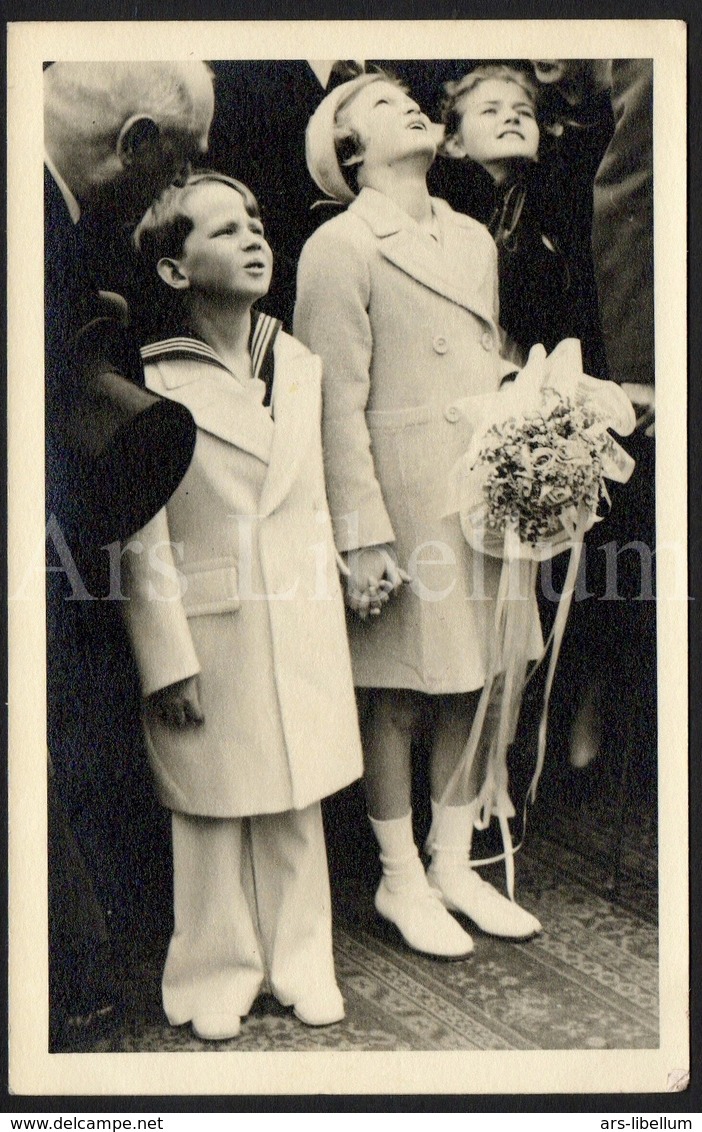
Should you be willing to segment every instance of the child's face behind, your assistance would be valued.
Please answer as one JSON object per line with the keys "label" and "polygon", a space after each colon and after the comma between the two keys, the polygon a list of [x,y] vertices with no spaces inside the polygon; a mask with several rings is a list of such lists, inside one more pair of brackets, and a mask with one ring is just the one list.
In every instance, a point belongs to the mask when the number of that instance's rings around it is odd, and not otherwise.
{"label": "child's face behind", "polygon": [[190,289],[212,299],[241,298],[251,304],[268,292],[272,271],[272,252],[264,237],[261,220],[248,215],[243,198],[236,189],[218,182],[203,182],[192,189],[185,202],[184,210],[194,223],[184,243],[178,266]]}
{"label": "child's face behind", "polygon": [[480,164],[497,179],[514,159],[536,161],[539,144],[539,129],[535,117],[533,103],[519,84],[508,79],[484,79],[459,102],[457,109],[462,113],[458,131],[446,142],[445,149],[450,156],[470,158]]}

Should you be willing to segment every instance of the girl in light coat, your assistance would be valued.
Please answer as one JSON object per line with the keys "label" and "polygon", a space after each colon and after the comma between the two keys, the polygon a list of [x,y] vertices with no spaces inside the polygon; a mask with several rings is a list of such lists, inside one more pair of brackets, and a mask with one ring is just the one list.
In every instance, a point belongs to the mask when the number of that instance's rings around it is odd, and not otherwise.
{"label": "girl in light coat", "polygon": [[137,246],[179,302],[182,320],[170,337],[143,348],[147,387],[186,406],[196,419],[197,439],[192,465],[169,503],[123,554],[127,576],[125,613],[142,681],[147,741],[160,799],[172,811],[175,923],[162,983],[165,1012],[173,1025],[189,1022],[204,1039],[231,1038],[264,985],[308,1025],[325,1025],[342,1019],[345,1008],[334,975],[329,887],[320,800],[360,776],[362,761],[335,550],[325,492],[320,433],[321,362],[268,316],[252,316],[251,305],[268,290],[272,261],[254,198],[242,184],[217,174],[201,173],[169,191],[147,214],[136,233]]}
{"label": "girl in light coat", "polygon": [[[308,165],[317,185],[349,209],[320,227],[306,244],[299,264],[295,334],[324,360],[323,439],[327,485],[337,546],[350,568],[349,602],[360,616],[351,619],[350,634],[355,684],[371,691],[365,723],[365,773],[370,819],[379,844],[383,873],[375,905],[415,950],[446,958],[463,958],[472,950],[472,940],[447,909],[460,912],[488,933],[523,939],[540,931],[539,921],[485,883],[470,869],[469,850],[481,782],[479,767],[464,806],[437,805],[467,741],[479,691],[485,679],[500,564],[470,551],[455,516],[445,520],[449,470],[467,448],[472,426],[457,404],[470,394],[493,393],[513,366],[501,360],[497,307],[497,254],[486,228],[429,196],[425,177],[435,155],[439,133],[399,85],[376,73],[339,86],[318,108],[306,133]],[[413,837],[410,798],[412,737],[427,710],[436,723],[430,772],[433,817],[429,876],[424,872]],[[540,633],[534,610],[534,656],[538,653]]]}

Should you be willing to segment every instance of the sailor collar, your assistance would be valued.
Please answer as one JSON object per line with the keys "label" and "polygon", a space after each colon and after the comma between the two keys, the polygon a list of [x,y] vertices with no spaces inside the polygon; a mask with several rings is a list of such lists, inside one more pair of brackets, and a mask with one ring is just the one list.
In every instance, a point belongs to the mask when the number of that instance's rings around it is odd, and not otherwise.
{"label": "sailor collar", "polygon": [[[141,348],[141,356],[144,363],[153,363],[167,360],[182,359],[189,359],[214,365],[231,374],[230,369],[211,346],[199,339],[186,333],[149,343]],[[269,395],[273,376],[273,347],[282,322],[272,316],[257,312],[252,320],[249,348],[251,357],[253,378],[262,380],[266,384]]]}

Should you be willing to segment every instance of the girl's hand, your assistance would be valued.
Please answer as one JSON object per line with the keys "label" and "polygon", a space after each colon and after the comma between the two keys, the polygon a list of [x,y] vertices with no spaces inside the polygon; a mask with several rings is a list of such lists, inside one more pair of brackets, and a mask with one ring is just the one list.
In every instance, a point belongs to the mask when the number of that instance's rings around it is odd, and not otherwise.
{"label": "girl's hand", "polygon": [[201,709],[199,693],[199,677],[195,675],[170,685],[153,693],[146,700],[147,707],[165,726],[180,730],[190,727],[200,727],[204,722],[204,715]]}

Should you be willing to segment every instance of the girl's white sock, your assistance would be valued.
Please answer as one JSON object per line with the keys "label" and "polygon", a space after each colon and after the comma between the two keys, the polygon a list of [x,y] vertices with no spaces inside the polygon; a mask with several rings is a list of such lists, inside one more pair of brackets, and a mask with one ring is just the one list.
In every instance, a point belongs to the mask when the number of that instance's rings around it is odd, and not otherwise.
{"label": "girl's white sock", "polygon": [[464,867],[469,860],[475,819],[478,815],[477,799],[468,805],[460,806],[450,806],[440,805],[431,799],[432,822],[427,842],[427,848],[431,856],[433,869]]}

